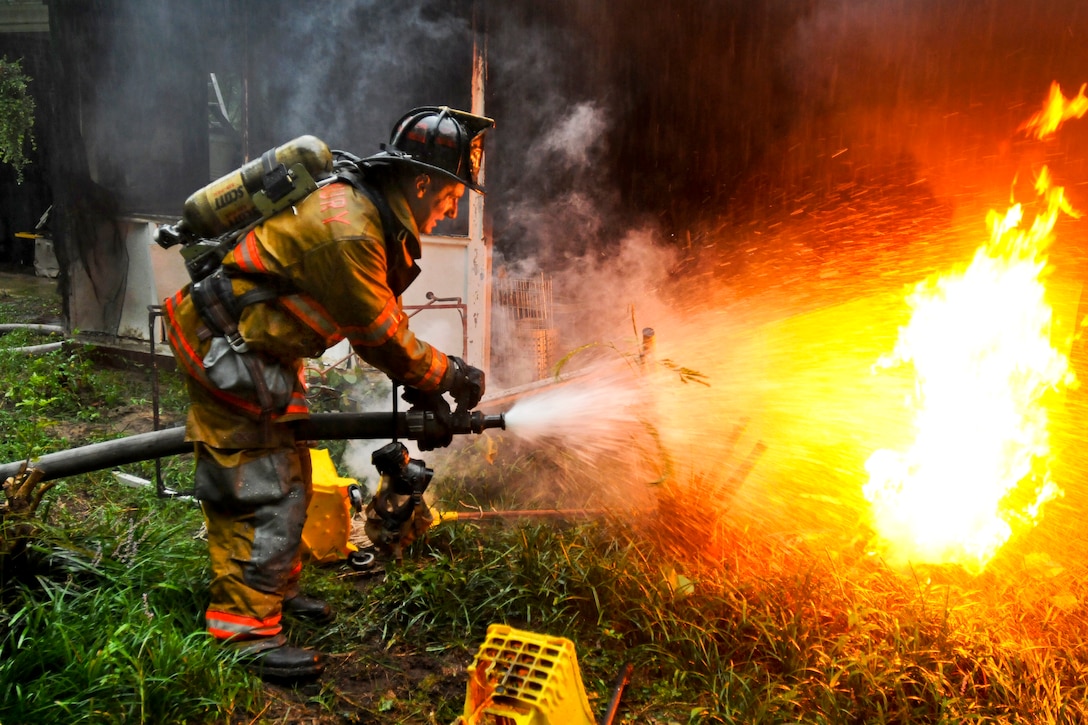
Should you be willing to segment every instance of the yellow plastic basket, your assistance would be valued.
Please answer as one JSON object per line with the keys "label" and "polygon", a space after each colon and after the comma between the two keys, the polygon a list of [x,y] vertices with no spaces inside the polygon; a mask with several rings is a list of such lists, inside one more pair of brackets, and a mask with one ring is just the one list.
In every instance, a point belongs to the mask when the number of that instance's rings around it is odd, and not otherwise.
{"label": "yellow plastic basket", "polygon": [[581,678],[574,645],[570,640],[518,630],[505,625],[494,624],[489,626],[485,642],[479,649],[469,670],[469,679],[463,717],[458,721],[463,725],[595,725]]}

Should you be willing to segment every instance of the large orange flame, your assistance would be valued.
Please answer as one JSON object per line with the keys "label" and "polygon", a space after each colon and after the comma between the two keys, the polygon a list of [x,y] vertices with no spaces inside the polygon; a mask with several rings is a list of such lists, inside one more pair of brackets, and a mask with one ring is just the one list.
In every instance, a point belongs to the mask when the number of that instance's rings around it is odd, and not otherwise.
{"label": "large orange flame", "polygon": [[[879,450],[867,460],[869,480],[862,491],[872,506],[874,526],[892,558],[921,563],[957,563],[977,570],[983,568],[1016,530],[1036,524],[1043,504],[1062,493],[1049,474],[1048,395],[1073,383],[1067,357],[1051,344],[1052,310],[1045,297],[1043,277],[1054,227],[1061,213],[1077,216],[1045,166],[1036,178],[1035,191],[1046,204],[1026,229],[1022,206],[1015,202],[1004,215],[992,210],[986,219],[991,235],[964,271],[936,277],[918,284],[907,299],[913,315],[901,332],[894,351],[878,365],[913,364],[917,387],[913,398],[915,441],[905,452]],[[1077,98],[1067,102],[1055,83],[1045,109],[1023,127],[1038,134],[1088,110],[1083,86]]]}

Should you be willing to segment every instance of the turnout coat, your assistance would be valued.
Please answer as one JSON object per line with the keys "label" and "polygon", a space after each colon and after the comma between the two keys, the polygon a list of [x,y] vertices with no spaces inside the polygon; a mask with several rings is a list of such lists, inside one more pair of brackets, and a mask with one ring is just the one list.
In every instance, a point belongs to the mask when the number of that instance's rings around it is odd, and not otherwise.
{"label": "turnout coat", "polygon": [[192,401],[187,426],[187,438],[220,449],[284,446],[289,440],[284,426],[253,426],[252,421],[285,423],[309,416],[302,370],[302,358],[315,357],[345,338],[363,359],[399,383],[433,393],[441,387],[450,366],[446,355],[412,334],[400,297],[419,273],[420,235],[405,198],[395,186],[386,182],[377,189],[387,203],[396,229],[383,229],[381,211],[370,197],[347,181],[337,181],[318,189],[295,206],[252,228],[223,260],[221,273],[228,281],[238,308],[237,331],[245,351],[239,353],[199,315],[189,284],[165,303],[168,338],[179,366],[189,378]]}

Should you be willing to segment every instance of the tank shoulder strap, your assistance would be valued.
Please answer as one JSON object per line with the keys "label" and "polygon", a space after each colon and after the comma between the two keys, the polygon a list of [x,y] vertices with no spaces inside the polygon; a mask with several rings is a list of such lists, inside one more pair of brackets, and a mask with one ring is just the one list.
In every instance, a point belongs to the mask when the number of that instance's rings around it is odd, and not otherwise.
{"label": "tank shoulder strap", "polygon": [[387,249],[391,251],[402,243],[408,231],[396,216],[384,196],[376,187],[373,181],[367,178],[367,167],[361,162],[341,152],[337,152],[337,157],[332,176],[350,184],[371,201],[378,210]]}

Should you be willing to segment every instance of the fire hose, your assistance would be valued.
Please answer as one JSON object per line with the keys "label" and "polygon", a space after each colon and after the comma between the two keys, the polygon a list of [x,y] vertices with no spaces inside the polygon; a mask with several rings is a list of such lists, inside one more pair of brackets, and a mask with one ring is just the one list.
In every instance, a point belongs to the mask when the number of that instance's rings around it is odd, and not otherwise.
{"label": "fire hose", "polygon": [[[406,412],[346,413],[315,413],[307,420],[296,422],[296,439],[301,440],[327,440],[401,438],[416,441],[421,449],[427,450],[448,445],[453,435],[478,434],[489,428],[506,429],[504,414],[487,415],[477,411],[438,412],[433,410],[412,409]],[[0,465],[0,481],[19,474],[23,466],[42,471],[41,482],[137,462],[193,452],[193,443],[185,441],[185,428],[180,426],[51,453],[29,461],[17,461]]]}

